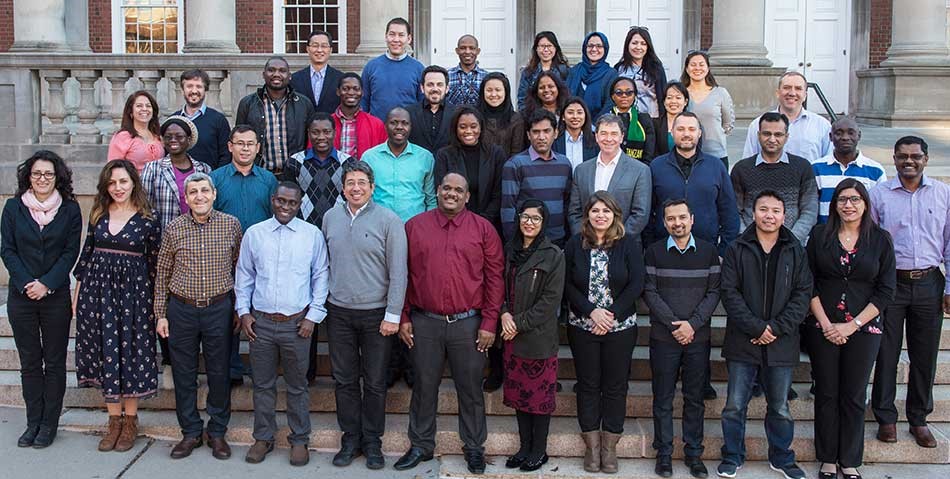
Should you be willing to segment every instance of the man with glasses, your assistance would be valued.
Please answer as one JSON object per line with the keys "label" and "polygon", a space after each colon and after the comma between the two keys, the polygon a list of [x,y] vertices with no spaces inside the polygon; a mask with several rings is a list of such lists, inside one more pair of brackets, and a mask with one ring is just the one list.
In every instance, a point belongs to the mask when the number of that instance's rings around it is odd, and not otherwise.
{"label": "man with glasses", "polygon": [[412,41],[411,27],[408,21],[398,16],[387,23],[385,35],[387,52],[369,61],[363,69],[363,96],[361,105],[363,110],[378,118],[385,118],[393,108],[421,102],[424,97],[419,85],[425,65],[409,55],[408,49]]}
{"label": "man with glasses", "polygon": [[876,185],[887,180],[886,174],[881,164],[863,155],[857,147],[861,137],[861,131],[856,122],[848,117],[841,117],[832,125],[830,136],[834,149],[832,153],[812,163],[819,191],[819,208],[818,223],[823,224],[827,222],[829,213],[830,203],[834,191],[838,184],[846,178],[853,178],[861,182],[869,191]]}
{"label": "man with glasses", "polygon": [[332,38],[329,32],[323,31],[312,31],[308,37],[307,50],[310,65],[292,74],[291,83],[294,90],[306,97],[314,104],[317,112],[333,113],[340,104],[340,100],[336,90],[339,80],[342,76],[342,72],[327,64],[332,52]]}
{"label": "man with glasses", "polygon": [[478,66],[477,58],[480,53],[478,41],[473,35],[465,34],[459,38],[455,51],[459,59],[459,65],[448,69],[448,94],[446,98],[446,103],[454,106],[463,105],[478,106],[480,86],[488,72]]}

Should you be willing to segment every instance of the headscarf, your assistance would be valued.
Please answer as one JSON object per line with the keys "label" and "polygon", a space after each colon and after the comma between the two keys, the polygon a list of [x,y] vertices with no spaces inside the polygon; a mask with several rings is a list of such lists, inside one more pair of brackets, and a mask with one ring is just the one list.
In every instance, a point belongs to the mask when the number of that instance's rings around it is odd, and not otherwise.
{"label": "headscarf", "polygon": [[[541,200],[530,198],[521,203],[516,212],[516,220],[519,221],[519,225],[515,229],[509,247],[511,252],[509,256],[508,260],[514,270],[520,268],[534,253],[542,242],[546,235],[545,231],[549,220],[549,214],[545,205]],[[517,219],[527,208],[535,208],[539,209],[542,219],[541,227],[538,235],[526,249],[524,246],[523,239],[523,235],[520,228],[520,220]]]}
{"label": "headscarf", "polygon": [[[591,32],[585,37],[582,47],[582,62],[575,65],[571,70],[568,81],[568,86],[571,94],[583,97],[592,111],[600,108],[603,103],[602,95],[603,81],[617,72],[607,63],[607,56],[609,52],[609,43],[606,35],[600,32]],[[595,64],[592,63],[587,54],[587,44],[594,35],[598,36],[604,44],[604,54],[602,59]],[[586,85],[586,91],[581,85]]]}
{"label": "headscarf", "polygon": [[[486,120],[495,120],[500,128],[507,127],[514,112],[511,99],[511,91],[510,82],[505,74],[498,72],[491,72],[482,81],[480,85],[479,94],[478,108],[484,116]],[[499,80],[503,85],[505,92],[505,99],[499,106],[495,107],[490,106],[485,100],[485,89],[486,85],[489,80]]]}

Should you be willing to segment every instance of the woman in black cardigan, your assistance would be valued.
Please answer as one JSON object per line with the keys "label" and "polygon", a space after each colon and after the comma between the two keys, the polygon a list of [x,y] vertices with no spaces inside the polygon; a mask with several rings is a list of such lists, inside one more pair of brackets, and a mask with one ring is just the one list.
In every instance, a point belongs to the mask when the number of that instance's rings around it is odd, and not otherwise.
{"label": "woman in black cardigan", "polygon": [[645,274],[642,249],[638,240],[624,231],[621,210],[615,199],[607,191],[596,191],[587,202],[581,232],[570,239],[565,247],[566,267],[565,294],[570,305],[568,335],[576,370],[578,420],[586,447],[583,466],[587,472],[617,473],[616,445],[623,431],[631,356],[636,340],[636,306],[643,289]]}
{"label": "woman in black cardigan", "polygon": [[61,157],[50,151],[40,150],[17,167],[18,190],[16,196],[6,201],[0,221],[0,255],[9,273],[8,313],[21,365],[22,392],[27,414],[27,428],[18,440],[18,447],[44,448],[52,443],[56,434],[66,386],[66,362],[69,326],[72,317],[68,275],[79,255],[82,224],[80,207],[73,197],[71,172]]}
{"label": "woman in black cardigan", "polygon": [[868,191],[860,181],[849,177],[838,184],[831,199],[828,223],[814,227],[806,248],[815,286],[810,309],[813,316],[807,320],[805,337],[813,366],[815,385],[815,446],[817,458],[822,464],[819,474],[821,478],[837,478],[837,465],[841,466],[845,478],[861,477],[856,468],[862,465],[867,384],[881,342],[882,328],[880,316],[893,298],[896,287],[895,255],[890,235],[871,221]]}

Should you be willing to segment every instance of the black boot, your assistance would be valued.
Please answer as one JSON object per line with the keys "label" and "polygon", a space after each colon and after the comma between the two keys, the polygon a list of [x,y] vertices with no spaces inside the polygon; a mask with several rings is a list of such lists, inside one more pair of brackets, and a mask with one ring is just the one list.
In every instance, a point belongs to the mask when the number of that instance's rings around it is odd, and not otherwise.
{"label": "black boot", "polygon": [[518,427],[520,446],[519,450],[513,455],[508,457],[505,464],[506,468],[512,469],[521,467],[531,450],[532,442],[532,414],[516,410],[516,416]]}

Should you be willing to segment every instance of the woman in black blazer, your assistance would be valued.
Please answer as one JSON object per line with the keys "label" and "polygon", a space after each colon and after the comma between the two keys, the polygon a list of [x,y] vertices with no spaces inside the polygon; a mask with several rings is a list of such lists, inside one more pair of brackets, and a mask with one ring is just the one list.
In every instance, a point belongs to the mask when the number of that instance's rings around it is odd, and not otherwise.
{"label": "woman in black blazer", "polygon": [[[552,150],[565,155],[571,163],[572,168],[576,168],[582,162],[597,156],[600,151],[595,139],[595,133],[592,127],[593,119],[583,99],[579,97],[571,97],[560,110],[559,135],[552,145]],[[568,150],[567,145],[568,136],[572,139],[578,138],[581,146],[581,152],[579,157]]]}
{"label": "woman in black blazer", "polygon": [[673,150],[672,139],[670,135],[672,123],[675,117],[686,110],[689,103],[689,93],[687,88],[680,82],[671,82],[666,85],[664,95],[664,113],[658,117],[653,119],[655,136],[655,152],[656,156],[668,153]]}
{"label": "woman in black blazer", "polygon": [[79,254],[82,223],[80,207],[73,197],[71,172],[61,157],[51,151],[39,150],[17,168],[18,191],[14,197],[6,201],[0,221],[0,256],[9,273],[8,313],[21,365],[22,390],[27,414],[27,428],[18,440],[18,446],[40,448],[48,447],[54,440],[62,407],[66,383],[66,359],[71,309],[68,276]]}
{"label": "woman in black blazer", "polygon": [[815,286],[810,308],[812,316],[806,320],[805,339],[811,358],[815,383],[815,446],[817,458],[822,464],[819,473],[820,478],[837,478],[837,465],[841,466],[843,475],[848,478],[861,477],[856,469],[862,465],[867,386],[882,338],[881,315],[892,300],[896,289],[896,265],[894,248],[889,234],[871,221],[869,195],[863,183],[849,177],[838,184],[831,199],[828,223],[816,226],[812,231],[806,248]]}
{"label": "woman in black blazer", "polygon": [[636,237],[625,233],[622,220],[622,211],[613,196],[605,191],[596,191],[586,205],[580,233],[572,237],[565,246],[566,267],[565,294],[570,305],[568,335],[576,372],[578,420],[586,447],[583,466],[587,472],[617,473],[616,445],[623,431],[631,356],[636,340],[636,306],[643,289],[645,274],[642,249]]}

